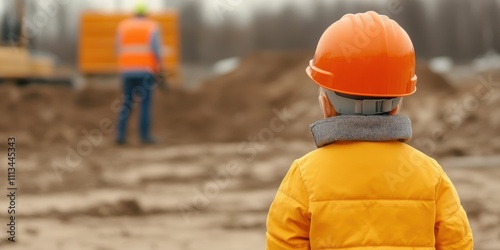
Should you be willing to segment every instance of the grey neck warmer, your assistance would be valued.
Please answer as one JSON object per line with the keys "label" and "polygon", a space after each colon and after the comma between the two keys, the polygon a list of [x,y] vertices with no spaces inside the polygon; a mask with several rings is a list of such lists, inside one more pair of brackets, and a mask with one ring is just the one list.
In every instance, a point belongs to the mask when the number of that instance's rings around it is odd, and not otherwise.
{"label": "grey neck warmer", "polygon": [[371,116],[351,115],[340,115],[318,121],[310,125],[310,127],[315,143],[318,148],[339,141],[398,141],[405,142],[411,139],[412,134],[411,121],[407,116],[399,115],[375,115]]}

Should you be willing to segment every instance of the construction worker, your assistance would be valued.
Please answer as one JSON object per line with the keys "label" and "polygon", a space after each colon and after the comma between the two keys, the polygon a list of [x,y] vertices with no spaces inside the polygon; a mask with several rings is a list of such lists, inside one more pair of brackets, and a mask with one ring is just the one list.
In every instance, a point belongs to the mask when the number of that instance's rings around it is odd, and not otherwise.
{"label": "construction worker", "polygon": [[307,75],[320,86],[319,101],[325,119],[316,122],[310,126],[317,149],[294,161],[280,186],[269,212],[267,220],[267,250],[297,249],[378,249],[473,250],[473,240],[468,220],[452,182],[436,161],[405,143],[412,135],[411,123],[408,117],[398,114],[403,97],[411,95],[416,91],[415,56],[413,45],[407,33],[394,21],[386,16],[371,12],[346,15],[326,29],[319,41],[314,58],[306,69]]}
{"label": "construction worker", "polygon": [[146,17],[147,12],[145,4],[141,4],[136,5],[135,17],[122,21],[119,25],[116,37],[119,69],[123,80],[123,104],[119,114],[118,123],[118,128],[116,141],[119,145],[125,143],[126,127],[127,121],[131,112],[134,95],[141,104],[139,126],[140,138],[143,143],[154,143],[157,141],[150,135],[150,109],[155,76],[161,68],[160,37],[159,25]]}

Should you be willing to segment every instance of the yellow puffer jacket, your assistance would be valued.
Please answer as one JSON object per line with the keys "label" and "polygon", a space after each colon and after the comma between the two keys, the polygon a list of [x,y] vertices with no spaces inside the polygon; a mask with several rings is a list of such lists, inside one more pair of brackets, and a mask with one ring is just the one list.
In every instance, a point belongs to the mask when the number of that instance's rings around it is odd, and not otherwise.
{"label": "yellow puffer jacket", "polygon": [[469,250],[473,248],[472,235],[466,215],[453,184],[436,161],[408,145],[400,142],[338,142],[315,150],[294,162],[281,185],[269,212],[267,223],[267,250],[293,249],[392,250],[414,249],[425,250]]}

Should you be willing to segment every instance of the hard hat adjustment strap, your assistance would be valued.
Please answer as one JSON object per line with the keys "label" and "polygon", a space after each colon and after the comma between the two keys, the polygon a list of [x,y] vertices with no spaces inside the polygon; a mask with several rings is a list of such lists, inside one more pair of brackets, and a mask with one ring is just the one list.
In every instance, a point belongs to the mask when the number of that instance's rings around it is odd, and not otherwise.
{"label": "hard hat adjustment strap", "polygon": [[335,109],[339,114],[348,115],[375,115],[380,114],[387,113],[393,110],[400,102],[402,98],[400,97],[388,99],[364,99],[358,100],[345,97],[338,95],[333,91],[326,91],[326,92]]}

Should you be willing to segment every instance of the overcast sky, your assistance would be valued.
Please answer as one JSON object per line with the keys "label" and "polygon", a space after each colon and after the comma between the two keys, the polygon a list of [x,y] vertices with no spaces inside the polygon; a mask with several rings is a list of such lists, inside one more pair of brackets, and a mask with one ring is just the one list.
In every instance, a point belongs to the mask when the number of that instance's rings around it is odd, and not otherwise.
{"label": "overcast sky", "polygon": [[[309,6],[312,1],[322,1],[334,5],[340,1],[347,5],[354,3],[365,2],[374,5],[379,5],[380,10],[385,9],[388,1],[358,0],[269,0],[83,0],[42,0],[46,2],[54,1],[57,2],[63,2],[68,1],[66,5],[71,9],[77,10],[92,9],[104,11],[132,11],[137,2],[143,2],[147,3],[149,10],[154,11],[162,10],[166,7],[177,7],[184,2],[192,1],[199,2],[203,9],[204,17],[211,21],[215,21],[219,19],[219,15],[221,11],[228,10],[225,14],[232,15],[243,20],[248,19],[256,9],[260,10],[273,11],[278,10],[282,7],[284,3],[291,3],[303,10],[304,14],[308,14],[311,9]],[[12,9],[15,0],[0,0],[0,14],[8,4]],[[432,9],[432,4],[426,4],[430,12]],[[433,0],[418,0],[425,2],[436,2]],[[38,1],[36,0],[24,0],[28,3]],[[390,2],[398,2],[394,0]]]}
{"label": "overcast sky", "polygon": [[[225,16],[224,21],[229,20],[243,24],[250,20],[255,11],[264,11],[273,12],[278,10],[285,4],[292,4],[298,8],[303,15],[310,15],[312,10],[309,6],[312,2],[316,3],[319,1],[332,5],[333,7],[341,1],[344,7],[362,2],[369,3],[377,11],[388,10],[388,3],[397,3],[397,0],[386,0],[380,1],[366,0],[83,0],[24,0],[27,5],[37,4],[40,7],[36,10],[41,12],[44,8],[40,6],[46,5],[51,2],[64,3],[64,5],[58,4],[59,9],[52,14],[57,15],[64,11],[66,13],[65,18],[65,26],[69,29],[75,27],[79,21],[79,13],[85,10],[107,11],[111,12],[122,11],[129,12],[133,11],[135,5],[139,2],[144,2],[148,4],[148,9],[152,12],[160,11],[166,8],[175,8],[186,2],[191,1],[199,3],[202,8],[203,17],[209,22],[214,23],[221,22],[221,15]],[[0,0],[0,13],[4,14],[13,13],[9,10],[14,8],[15,0]],[[55,34],[60,26],[56,22],[56,18],[52,18],[46,26],[47,35],[51,35]],[[426,2],[427,13],[432,12],[433,7],[437,1],[431,0],[417,0]],[[27,17],[28,21],[32,21],[36,13],[27,13]]]}

